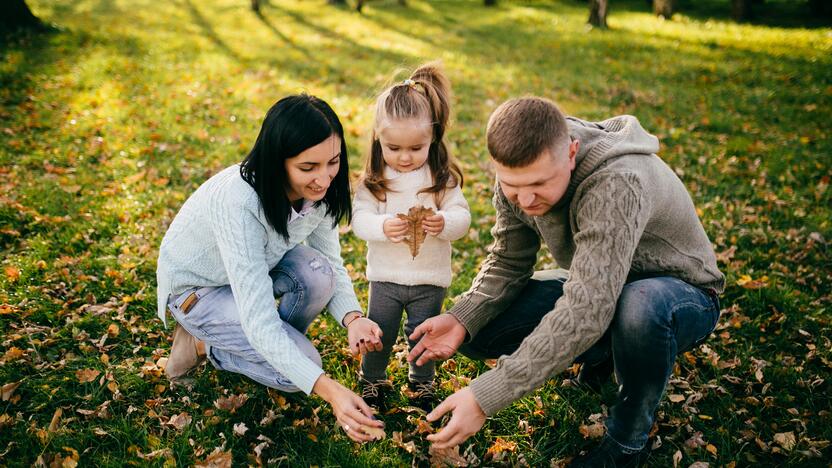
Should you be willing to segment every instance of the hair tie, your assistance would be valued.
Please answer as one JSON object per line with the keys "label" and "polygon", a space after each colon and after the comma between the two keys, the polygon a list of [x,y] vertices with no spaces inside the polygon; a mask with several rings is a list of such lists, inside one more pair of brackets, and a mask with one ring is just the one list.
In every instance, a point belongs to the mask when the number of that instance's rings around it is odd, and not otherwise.
{"label": "hair tie", "polygon": [[402,83],[404,86],[408,86],[415,89],[416,85],[416,83],[414,80],[410,79],[405,79]]}

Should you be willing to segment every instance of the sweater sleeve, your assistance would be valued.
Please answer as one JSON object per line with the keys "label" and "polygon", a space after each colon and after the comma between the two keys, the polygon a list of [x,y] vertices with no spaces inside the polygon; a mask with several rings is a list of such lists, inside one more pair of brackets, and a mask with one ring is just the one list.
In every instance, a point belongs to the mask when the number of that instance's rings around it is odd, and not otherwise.
{"label": "sweater sleeve", "polygon": [[488,254],[469,290],[460,297],[448,312],[456,317],[466,329],[470,337],[475,336],[480,329],[509,305],[523,288],[532,274],[540,244],[540,240],[536,232],[516,217],[508,201],[497,183],[493,200],[496,211],[496,222],[491,231],[493,241]]}
{"label": "sweater sleeve", "polygon": [[634,174],[600,174],[587,180],[576,195],[575,214],[576,232],[574,238],[576,249],[563,295],[548,314],[512,355],[501,357],[496,367],[480,376],[471,383],[472,392],[485,413],[490,416],[540,386],[550,377],[561,371],[602,336],[612,320],[618,298],[628,275],[635,250],[650,214],[649,199],[643,195],[641,183]]}
{"label": "sweater sleeve", "polygon": [[329,312],[339,324],[343,325],[343,319],[348,312],[362,310],[356,297],[352,282],[342,260],[338,227],[333,225],[333,219],[327,215],[308,237],[307,242],[308,246],[321,252],[329,261],[335,274],[336,285],[334,293],[327,306]]}
{"label": "sweater sleeve", "polygon": [[216,241],[238,310],[242,328],[252,347],[276,370],[304,392],[310,394],[316,381],[324,370],[303,353],[283,328],[287,325],[280,318],[276,310],[272,282],[270,277],[265,248],[267,237],[266,227],[262,225],[252,210],[245,206],[229,201],[235,194],[223,193],[216,197],[209,209],[212,224],[216,227]]}
{"label": "sweater sleeve", "polygon": [[354,208],[352,224],[352,229],[356,236],[366,241],[386,241],[387,237],[384,233],[383,228],[383,224],[387,219],[391,219],[394,216],[383,213],[379,213],[380,203],[370,191],[362,182],[357,185],[353,206]]}
{"label": "sweater sleeve", "polygon": [[471,216],[468,204],[459,185],[445,192],[438,213],[444,217],[445,223],[444,229],[439,233],[437,237],[442,240],[453,241],[461,238],[467,234],[471,219]]}

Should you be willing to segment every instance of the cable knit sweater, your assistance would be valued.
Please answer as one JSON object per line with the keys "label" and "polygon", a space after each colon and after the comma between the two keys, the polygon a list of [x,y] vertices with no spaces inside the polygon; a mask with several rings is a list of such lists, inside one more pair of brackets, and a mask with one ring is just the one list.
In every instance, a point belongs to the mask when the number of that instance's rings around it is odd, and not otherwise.
{"label": "cable knit sweater", "polygon": [[491,415],[540,386],[549,378],[563,370],[602,336],[612,320],[619,294],[628,279],[653,276],[674,276],[699,287],[720,293],[724,287],[724,277],[718,269],[712,246],[697,216],[693,203],[683,184],[669,167],[655,155],[659,148],[658,140],[643,129],[634,116],[620,116],[598,123],[567,118],[571,136],[580,140],[581,146],[566,194],[549,212],[539,217],[528,216],[507,200],[497,183],[493,202],[498,216],[492,231],[494,241],[488,255],[470,289],[460,297],[449,312],[458,318],[471,336],[512,303],[532,274],[541,240],[546,243],[559,266],[570,270],[562,298],[512,355],[500,357],[496,367],[475,379],[469,386],[486,415]]}
{"label": "cable knit sweater", "polygon": [[185,203],[171,224],[162,241],[157,265],[158,315],[165,323],[168,295],[181,293],[192,287],[219,286],[230,285],[239,310],[241,325],[252,346],[267,362],[304,392],[310,394],[315,382],[324,371],[303,353],[288,336],[276,310],[272,281],[268,274],[290,249],[303,242],[322,253],[330,262],[336,277],[336,291],[326,307],[339,324],[347,312],[360,310],[351,281],[341,259],[338,230],[323,204],[306,208],[302,217],[295,217],[288,225],[289,237],[288,242],[272,228],[266,219],[256,192],[240,175],[239,165],[234,165],[213,176],[196,190]]}
{"label": "cable knit sweater", "polygon": [[[425,164],[417,170],[405,173],[398,172],[389,167],[385,168],[384,177],[389,180],[391,190],[387,192],[385,202],[378,201],[363,183],[358,185],[354,201],[354,214],[352,229],[358,237],[368,242],[367,276],[370,281],[390,282],[402,285],[433,285],[447,288],[451,282],[451,241],[461,238],[467,233],[471,218],[468,205],[458,185],[446,191],[438,207],[433,193],[416,193],[433,184],[429,165]],[[406,242],[392,243],[383,232],[383,223],[388,219],[395,218],[397,213],[407,214],[410,207],[420,205],[432,208],[444,217],[445,223],[443,231],[436,236],[428,235],[416,258],[412,258]]]}

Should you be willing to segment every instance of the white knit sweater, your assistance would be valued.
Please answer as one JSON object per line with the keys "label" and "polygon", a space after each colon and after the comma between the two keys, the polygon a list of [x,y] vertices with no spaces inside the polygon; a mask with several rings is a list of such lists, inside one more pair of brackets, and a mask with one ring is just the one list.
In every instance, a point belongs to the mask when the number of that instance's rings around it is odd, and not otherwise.
{"label": "white knit sweater", "polygon": [[[391,190],[387,192],[385,202],[377,200],[363,183],[357,185],[354,203],[353,232],[368,243],[367,276],[370,281],[390,282],[402,285],[433,285],[447,288],[451,282],[451,241],[459,239],[467,233],[471,218],[468,205],[459,186],[447,190],[438,207],[433,193],[416,193],[422,189],[433,185],[429,164],[425,164],[413,172],[401,173],[386,166],[384,175],[390,182]],[[416,258],[412,258],[408,245],[404,242],[393,243],[383,233],[384,220],[395,218],[398,213],[407,214],[408,209],[416,205],[432,208],[444,217],[445,225],[443,231],[437,236],[428,235]]]}
{"label": "white knit sweater", "polygon": [[348,312],[361,310],[340,254],[339,234],[323,204],[306,208],[288,224],[289,237],[288,242],[272,228],[266,219],[256,192],[242,179],[238,165],[234,165],[213,176],[196,190],[185,203],[171,224],[161,243],[157,268],[158,314],[164,323],[169,294],[180,294],[192,287],[219,286],[230,285],[239,310],[241,325],[253,348],[279,372],[308,395],[323,370],[305,355],[289,337],[276,310],[272,281],[269,273],[290,249],[303,242],[329,259],[336,277],[336,291],[326,307],[339,324]]}

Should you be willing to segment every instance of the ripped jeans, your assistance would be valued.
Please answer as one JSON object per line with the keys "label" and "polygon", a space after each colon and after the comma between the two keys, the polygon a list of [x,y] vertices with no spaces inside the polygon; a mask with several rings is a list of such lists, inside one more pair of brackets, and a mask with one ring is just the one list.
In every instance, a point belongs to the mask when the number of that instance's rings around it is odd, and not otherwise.
{"label": "ripped jeans", "polygon": [[[217,287],[191,288],[178,295],[170,295],[168,306],[177,322],[196,338],[204,343],[208,360],[218,369],[242,374],[264,385],[286,392],[296,392],[300,389],[281,374],[253,349],[241,326],[239,312],[229,285]],[[304,334],[309,326],[330,300],[335,290],[335,279],[329,261],[317,251],[304,245],[298,245],[286,253],[281,260],[269,274],[272,280],[274,297],[279,299],[277,312],[286,325],[285,330],[296,346],[315,363],[321,366],[321,357],[311,342]],[[193,292],[199,300],[184,314],[181,306]]]}
{"label": "ripped jeans", "polygon": [[[716,326],[720,313],[719,301],[715,295],[673,277],[656,277],[627,283],[620,294],[612,322],[605,335],[575,360],[590,365],[595,365],[612,358],[619,388],[617,399],[606,422],[607,436],[623,448],[624,452],[635,452],[644,447],[677,355],[692,348],[706,339]],[[568,274],[565,270],[537,271],[513,304],[483,327],[471,340],[460,347],[459,352],[473,359],[497,358],[505,354],[512,354],[554,306],[563,293],[563,286]]]}

